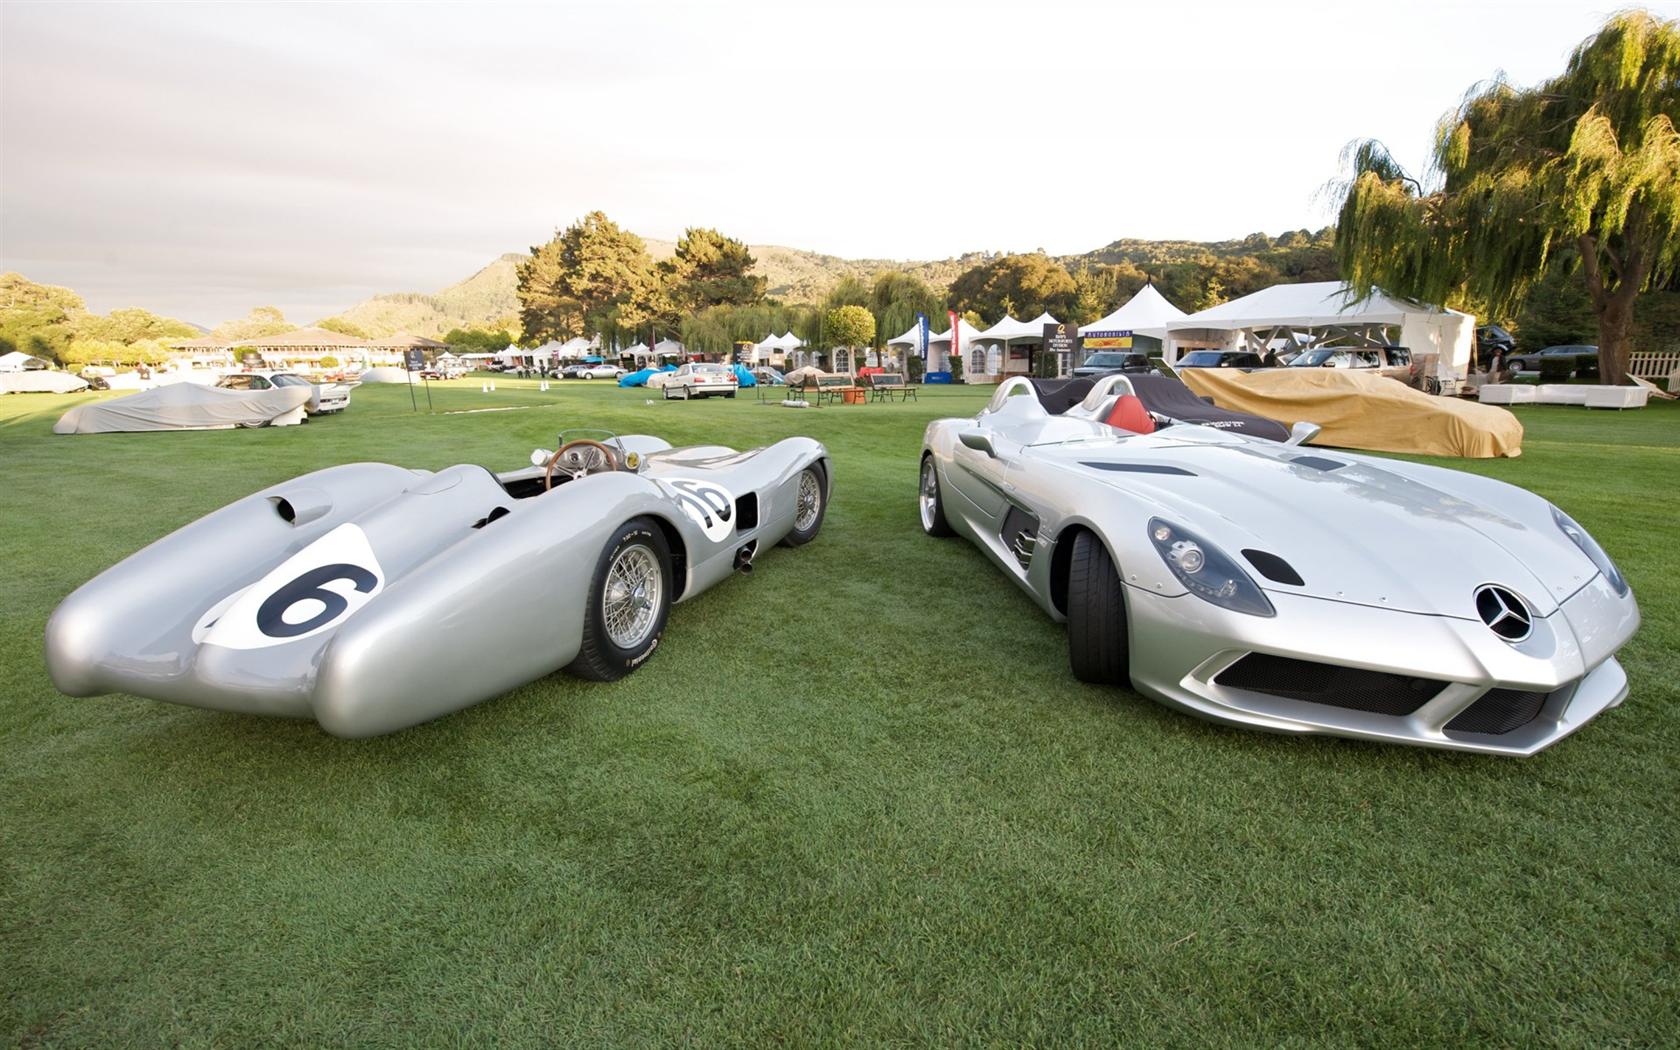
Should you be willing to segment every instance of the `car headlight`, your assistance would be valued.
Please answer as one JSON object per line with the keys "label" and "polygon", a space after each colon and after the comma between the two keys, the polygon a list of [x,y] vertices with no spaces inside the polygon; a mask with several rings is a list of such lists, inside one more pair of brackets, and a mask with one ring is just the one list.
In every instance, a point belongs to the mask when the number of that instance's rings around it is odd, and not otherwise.
{"label": "car headlight", "polygon": [[1148,523],[1149,538],[1173,574],[1185,588],[1198,597],[1220,607],[1251,615],[1267,617],[1275,616],[1275,609],[1258,586],[1235,561],[1216,548],[1188,531],[1157,518]]}
{"label": "car headlight", "polygon": [[1596,566],[1619,596],[1626,596],[1630,588],[1612,560],[1587,531],[1560,509],[1553,505],[1551,511],[1555,522],[1559,528]]}

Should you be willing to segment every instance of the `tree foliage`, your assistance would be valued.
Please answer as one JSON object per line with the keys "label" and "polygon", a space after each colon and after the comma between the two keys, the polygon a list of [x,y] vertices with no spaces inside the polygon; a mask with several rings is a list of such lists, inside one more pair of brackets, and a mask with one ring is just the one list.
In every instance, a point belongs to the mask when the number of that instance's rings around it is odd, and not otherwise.
{"label": "tree foliage", "polygon": [[928,316],[931,331],[944,330],[945,300],[916,275],[895,271],[884,271],[876,275],[870,296],[869,308],[875,318],[877,344],[909,330],[916,322],[918,313]]}
{"label": "tree foliage", "polygon": [[1472,296],[1501,317],[1517,311],[1534,287],[1556,268],[1578,268],[1598,321],[1601,372],[1613,383],[1624,379],[1637,295],[1672,280],[1680,259],[1680,24],[1639,10],[1619,13],[1573,52],[1562,74],[1532,89],[1517,89],[1499,78],[1475,89],[1439,123],[1427,185],[1407,175],[1378,142],[1364,141],[1350,148],[1352,176],[1341,189],[1336,252],[1343,273],[1361,291],[1375,287],[1436,303]]}
{"label": "tree foliage", "polygon": [[970,269],[959,275],[950,287],[949,298],[959,312],[972,310],[985,317],[999,319],[1006,314],[1027,321],[1047,311],[1061,320],[1072,314],[1077,297],[1077,290],[1072,276],[1062,264],[1041,253],[1000,256]]}
{"label": "tree foliage", "polygon": [[84,310],[84,300],[68,288],[35,283],[14,272],[0,274],[0,353],[19,351],[56,361],[73,336],[72,320]]}
{"label": "tree foliage", "polygon": [[512,335],[507,329],[456,328],[449,331],[442,340],[453,349],[463,352],[496,352],[504,349],[514,341]]}
{"label": "tree foliage", "polygon": [[287,322],[279,308],[269,306],[261,306],[253,309],[245,319],[224,322],[213,330],[214,337],[232,342],[280,334],[294,330],[297,326]]}
{"label": "tree foliage", "polygon": [[873,346],[876,334],[875,316],[863,306],[848,304],[833,308],[826,313],[823,324],[828,343],[833,346],[857,348]]}
{"label": "tree foliage", "polygon": [[318,321],[316,327],[365,340],[373,338],[370,333],[359,325],[342,317],[335,316]]}
{"label": "tree foliage", "polygon": [[642,238],[619,227],[600,211],[592,212],[554,236],[548,243],[533,248],[531,258],[519,265],[517,273],[521,323],[527,337],[541,339],[578,335],[586,332],[635,331],[654,316],[656,283],[653,264]]}
{"label": "tree foliage", "polygon": [[668,326],[673,327],[679,318],[714,306],[756,304],[764,298],[766,279],[752,273],[755,261],[745,243],[708,228],[689,228],[677,243],[674,255],[658,265],[658,277],[671,312]]}

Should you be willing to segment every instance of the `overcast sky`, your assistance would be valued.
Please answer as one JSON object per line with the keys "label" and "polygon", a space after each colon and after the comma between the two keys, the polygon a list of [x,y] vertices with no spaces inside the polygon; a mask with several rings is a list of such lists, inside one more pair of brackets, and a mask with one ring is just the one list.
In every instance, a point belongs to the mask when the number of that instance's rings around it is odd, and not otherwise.
{"label": "overcast sky", "polygon": [[[714,226],[735,237],[856,257],[944,258],[974,249],[1082,252],[1121,237],[1219,239],[1326,224],[1331,216],[1320,194],[1348,140],[1375,135],[1421,169],[1434,123],[1474,83],[1501,69],[1521,84],[1560,72],[1568,52],[1620,4],[1591,1],[1072,3],[1044,0],[991,3],[610,2],[549,5],[41,4],[4,0],[0,15],[0,268],[81,291],[95,311],[134,304],[209,326],[267,303],[305,324],[380,292],[437,289],[597,208],[642,235],[674,239],[686,225]],[[1668,17],[1680,16],[1680,0],[1650,5]]]}

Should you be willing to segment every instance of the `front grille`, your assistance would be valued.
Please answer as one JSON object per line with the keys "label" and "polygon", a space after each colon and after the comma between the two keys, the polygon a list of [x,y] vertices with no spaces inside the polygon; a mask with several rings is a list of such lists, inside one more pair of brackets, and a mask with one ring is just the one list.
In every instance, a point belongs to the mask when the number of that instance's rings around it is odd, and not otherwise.
{"label": "front grille", "polygon": [[1214,680],[1219,685],[1307,702],[1384,715],[1403,716],[1411,714],[1441,691],[1447,683],[1443,681],[1378,672],[1252,652],[1218,674]]}
{"label": "front grille", "polygon": [[1484,694],[1446,725],[1445,730],[1494,735],[1505,734],[1526,725],[1538,716],[1550,694],[1546,692],[1532,692],[1513,689],[1493,689]]}

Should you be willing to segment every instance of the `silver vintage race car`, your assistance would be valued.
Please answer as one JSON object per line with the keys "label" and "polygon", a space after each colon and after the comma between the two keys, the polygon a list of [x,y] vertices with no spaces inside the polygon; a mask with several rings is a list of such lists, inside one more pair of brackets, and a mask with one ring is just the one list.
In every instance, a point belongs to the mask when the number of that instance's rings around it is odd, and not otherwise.
{"label": "silver vintage race car", "polygon": [[658,647],[671,605],[700,593],[736,571],[749,571],[756,553],[773,544],[802,545],[815,538],[824,520],[832,483],[827,452],[817,441],[794,437],[746,453],[715,445],[675,449],[658,437],[562,433],[559,450],[533,452],[533,466],[499,474],[471,464],[430,472],[372,463],[338,466],[298,477],[237,501],[150,545],[76,590],[56,609],[46,629],[46,661],[54,685],[74,697],[118,691],[206,708],[316,719],[329,733],[350,738],[389,733],[471,705],[561,668],[588,679],[613,680],[636,670]]}
{"label": "silver vintage race car", "polygon": [[963,534],[1067,628],[1072,670],[1083,681],[1130,686],[1159,701],[1207,719],[1254,728],[1514,755],[1534,754],[1626,698],[1628,680],[1614,655],[1640,625],[1635,600],[1612,560],[1578,524],[1544,499],[1508,484],[1437,467],[1301,447],[1318,428],[1300,423],[1287,435],[1279,425],[1206,406],[1170,377],[1115,376],[1064,383],[1009,379],[976,418],[936,420],[926,431],[920,469],[920,521],[929,535]]}

